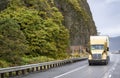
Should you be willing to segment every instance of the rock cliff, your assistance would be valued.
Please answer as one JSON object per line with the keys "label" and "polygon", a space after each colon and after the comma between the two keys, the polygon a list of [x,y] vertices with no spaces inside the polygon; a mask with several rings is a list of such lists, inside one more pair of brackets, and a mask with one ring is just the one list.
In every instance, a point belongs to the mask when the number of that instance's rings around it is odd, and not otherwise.
{"label": "rock cliff", "polygon": [[92,16],[89,6],[86,0],[54,0],[56,5],[62,13],[64,17],[64,19],[63,23],[65,26],[65,27],[69,29],[70,33],[70,44],[73,45],[82,45],[87,46],[89,40],[89,36],[92,35],[96,35],[97,33],[96,27],[94,22]]}

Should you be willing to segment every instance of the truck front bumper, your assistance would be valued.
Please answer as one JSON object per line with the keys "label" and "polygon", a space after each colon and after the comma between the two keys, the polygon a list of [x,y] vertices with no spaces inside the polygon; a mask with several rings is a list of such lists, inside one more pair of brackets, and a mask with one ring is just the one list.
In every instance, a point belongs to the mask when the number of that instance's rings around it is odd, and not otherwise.
{"label": "truck front bumper", "polygon": [[106,63],[108,61],[105,59],[99,59],[95,60],[97,59],[91,59],[93,60],[88,60],[89,63],[96,64],[100,64],[98,63],[102,64],[100,63]]}

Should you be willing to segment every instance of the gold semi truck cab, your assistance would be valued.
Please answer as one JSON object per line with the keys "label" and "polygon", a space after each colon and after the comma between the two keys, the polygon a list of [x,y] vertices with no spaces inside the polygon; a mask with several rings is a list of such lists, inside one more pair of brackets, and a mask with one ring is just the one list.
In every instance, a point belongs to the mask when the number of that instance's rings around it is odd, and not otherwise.
{"label": "gold semi truck cab", "polygon": [[104,64],[108,64],[109,60],[110,60],[109,57],[109,51],[108,53],[109,49],[109,37],[107,36],[90,36],[90,51],[88,59],[89,65],[96,64],[102,64],[100,63]]}

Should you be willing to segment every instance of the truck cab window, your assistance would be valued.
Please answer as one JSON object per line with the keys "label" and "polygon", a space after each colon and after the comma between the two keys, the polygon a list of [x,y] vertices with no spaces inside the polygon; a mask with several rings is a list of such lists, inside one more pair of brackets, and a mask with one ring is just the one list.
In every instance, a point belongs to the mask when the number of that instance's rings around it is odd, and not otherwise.
{"label": "truck cab window", "polygon": [[104,45],[91,45],[91,49],[94,50],[103,50],[104,49]]}

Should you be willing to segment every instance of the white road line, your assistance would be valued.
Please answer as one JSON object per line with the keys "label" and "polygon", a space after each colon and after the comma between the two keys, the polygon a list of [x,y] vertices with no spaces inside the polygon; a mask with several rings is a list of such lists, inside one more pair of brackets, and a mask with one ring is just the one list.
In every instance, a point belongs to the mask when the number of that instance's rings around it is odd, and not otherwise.
{"label": "white road line", "polygon": [[65,73],[58,76],[52,78],[59,78],[68,74],[75,72],[84,68],[88,66],[89,65],[85,65],[85,66],[80,67],[70,71]]}
{"label": "white road line", "polygon": [[111,78],[112,75],[109,75],[109,78]]}
{"label": "white road line", "polygon": [[107,74],[106,72],[103,78],[111,78],[112,75],[111,75],[115,69],[119,61],[118,58],[116,61],[111,67],[108,71]]}

